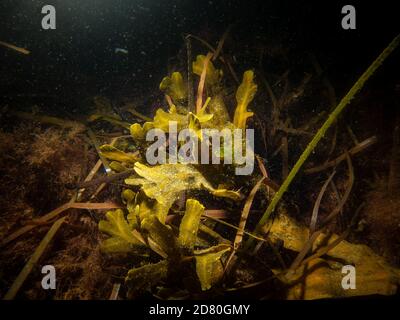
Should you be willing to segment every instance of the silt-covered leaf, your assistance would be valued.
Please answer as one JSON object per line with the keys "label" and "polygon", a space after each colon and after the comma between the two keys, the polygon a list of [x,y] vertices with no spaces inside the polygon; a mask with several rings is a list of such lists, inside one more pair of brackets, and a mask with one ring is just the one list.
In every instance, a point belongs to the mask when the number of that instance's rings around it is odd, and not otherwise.
{"label": "silt-covered leaf", "polygon": [[205,250],[201,250],[195,251],[196,268],[196,272],[198,277],[200,281],[201,287],[203,291],[210,289],[212,286],[220,280],[223,274],[223,269],[222,264],[220,260],[224,253],[228,252],[231,248],[226,245],[217,245],[219,246],[212,247]]}
{"label": "silt-covered leaf", "polygon": [[241,198],[239,193],[234,191],[221,190],[215,189],[195,167],[189,164],[183,164],[179,163],[175,164],[166,164],[150,167],[138,162],[135,165],[134,169],[141,178],[131,178],[125,179],[125,183],[129,185],[142,185],[142,189],[149,198],[155,199],[161,204],[168,208],[178,199],[181,192],[186,190],[205,189],[217,196],[230,198],[234,200],[238,200]]}
{"label": "silt-covered leaf", "polygon": [[141,224],[142,228],[147,231],[152,240],[156,242],[165,253],[170,257],[177,253],[176,239],[171,229],[165,225],[161,223],[157,217],[152,215],[144,219]]}
{"label": "silt-covered leaf", "polygon": [[222,128],[226,127],[228,123],[230,120],[229,114],[226,107],[221,94],[212,97],[208,107],[209,112],[213,114],[214,115],[211,121],[212,125],[212,127]]}
{"label": "silt-covered leaf", "polygon": [[138,295],[142,293],[147,290],[151,290],[151,287],[166,279],[168,274],[168,260],[164,260],[154,264],[148,264],[141,267],[136,268],[129,270],[127,275],[125,281],[128,287],[129,287],[128,296],[132,298],[134,295]]}

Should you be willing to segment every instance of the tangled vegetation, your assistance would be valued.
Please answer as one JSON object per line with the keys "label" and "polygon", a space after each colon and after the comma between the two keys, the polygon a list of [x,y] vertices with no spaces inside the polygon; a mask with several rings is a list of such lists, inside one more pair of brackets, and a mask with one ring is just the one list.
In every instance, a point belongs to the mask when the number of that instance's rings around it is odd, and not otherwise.
{"label": "tangled vegetation", "polygon": [[[397,36],[359,79],[349,92],[331,112],[289,172],[285,136],[280,141],[284,163],[281,185],[270,178],[263,159],[248,147],[246,137],[230,148],[251,151],[258,168],[248,176],[235,175],[235,169],[244,166],[234,158],[229,164],[222,161],[229,156],[226,152],[217,152],[214,143],[221,147],[222,141],[209,141],[203,134],[203,129],[225,129],[246,131],[257,115],[252,105],[258,89],[258,81],[265,81],[274,107],[273,119],[276,126],[271,128],[271,142],[280,128],[290,129],[287,121],[283,124],[280,113],[283,99],[287,103],[292,98],[287,95],[279,101],[262,75],[257,79],[253,70],[246,70],[234,90],[234,105],[226,106],[228,90],[224,85],[224,72],[218,68],[220,63],[227,65],[233,79],[239,80],[226,61],[219,56],[221,47],[206,55],[198,55],[189,67],[187,74],[175,71],[162,79],[159,88],[164,94],[168,109],[160,108],[155,111],[154,116],[144,115],[131,108],[126,109],[139,121],[132,123],[114,111],[110,102],[102,97],[94,97],[95,111],[85,118],[71,121],[21,112],[15,112],[16,117],[59,126],[71,133],[48,132],[34,142],[35,148],[46,151],[46,156],[34,152],[27,157],[29,164],[36,165],[46,162],[54,164],[57,153],[51,148],[42,146],[47,142],[52,145],[64,137],[79,144],[84,144],[79,135],[85,132],[99,159],[87,176],[74,184],[78,172],[64,181],[68,185],[70,200],[59,208],[39,217],[2,239],[1,246],[7,245],[36,227],[54,223],[5,296],[8,300],[14,298],[57,231],[67,220],[57,216],[70,209],[87,210],[93,218],[95,210],[108,210],[95,223],[101,233],[93,238],[109,264],[114,258],[124,266],[115,273],[123,277],[126,298],[136,298],[148,294],[161,299],[200,298],[216,296],[235,291],[256,288],[276,280],[273,285],[283,292],[280,296],[290,299],[311,299],[374,294],[394,294],[400,281],[400,271],[364,244],[353,244],[346,240],[354,221],[350,222],[342,234],[336,234],[329,226],[341,213],[354,185],[354,174],[352,156],[375,142],[376,138],[372,137],[345,151],[340,157],[308,170],[312,173],[346,164],[348,178],[341,180],[343,195],[336,190],[337,203],[323,219],[319,214],[322,198],[336,173],[334,169],[324,183],[316,198],[308,228],[291,217],[286,207],[277,205],[304,163],[342,111],[387,57],[399,44],[400,36]],[[149,163],[147,153],[152,144],[145,137],[150,130],[157,129],[172,135],[170,123],[175,123],[177,131],[189,129],[219,163],[207,164],[185,162],[187,151],[193,152],[195,148],[185,149],[185,141],[178,141],[179,149],[175,161],[159,164]],[[356,265],[359,278],[356,290],[345,291],[340,287],[342,266]],[[100,123],[123,129],[124,134],[118,134],[105,144],[99,143],[98,138],[102,131],[93,129]],[[109,183],[112,187],[102,203],[93,201]],[[192,76],[198,81],[197,96],[194,102]],[[119,295],[119,279],[114,287],[112,295],[115,300]],[[92,180],[101,166],[105,168],[105,175]],[[100,255],[96,253],[89,259],[98,262]],[[238,225],[224,221],[233,216]],[[258,212],[255,219],[250,213],[253,208]],[[89,231],[96,232],[90,225],[94,219],[89,219]],[[169,151],[167,143],[163,152]],[[307,83],[307,77],[300,87]],[[257,293],[257,297],[266,295]]]}
{"label": "tangled vegetation", "polygon": [[[201,225],[204,232],[205,227],[201,221],[204,210],[199,193],[196,200],[194,191],[205,190],[215,197],[226,198],[237,201],[244,197],[239,191],[229,190],[220,185],[215,186],[215,179],[210,177],[210,170],[218,173],[222,177],[229,176],[232,169],[227,165],[208,165],[184,163],[164,164],[153,166],[146,165],[145,152],[148,146],[145,139],[147,131],[154,128],[168,132],[170,121],[176,121],[178,130],[192,129],[200,140],[204,139],[201,129],[205,128],[218,129],[231,128],[246,129],[246,120],[254,114],[247,110],[257,90],[252,71],[246,71],[243,76],[243,80],[236,93],[237,102],[233,122],[229,122],[229,115],[221,97],[223,91],[221,82],[222,71],[216,69],[208,56],[199,55],[193,63],[193,72],[200,77],[198,99],[195,112],[190,111],[187,102],[187,85],[179,72],[174,72],[162,80],[160,88],[168,97],[170,104],[168,113],[158,108],[153,120],[143,124],[135,123],[130,126],[130,132],[135,144],[141,152],[129,153],[110,145],[100,146],[101,153],[106,159],[111,160],[110,168],[118,174],[130,169],[136,174],[125,179],[125,183],[130,187],[122,191],[122,198],[126,206],[126,214],[120,209],[106,213],[107,220],[100,221],[98,228],[112,237],[103,242],[102,248],[106,253],[125,252],[134,252],[142,255],[144,248],[154,251],[163,259],[155,264],[151,263],[129,270],[126,279],[131,291],[136,294],[144,289],[149,289],[173,273],[179,274],[182,269],[181,278],[198,278],[202,290],[207,290],[220,281],[224,272],[221,258],[233,249],[227,242],[219,243],[215,245],[201,235],[199,229]],[[183,199],[186,204],[179,228],[174,228],[165,223],[174,203]],[[216,95],[207,98],[203,106],[202,100],[204,84],[207,92]],[[232,187],[238,187],[232,176]]]}

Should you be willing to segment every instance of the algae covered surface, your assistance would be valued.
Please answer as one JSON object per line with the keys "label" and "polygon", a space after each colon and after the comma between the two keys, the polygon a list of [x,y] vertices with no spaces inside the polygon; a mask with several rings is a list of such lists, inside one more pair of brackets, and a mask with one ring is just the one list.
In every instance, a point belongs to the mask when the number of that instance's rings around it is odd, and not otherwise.
{"label": "algae covered surface", "polygon": [[[400,177],[399,54],[400,35],[388,13],[365,4],[353,5],[358,15],[356,28],[345,28],[343,5],[339,1],[325,6],[316,3],[221,1],[196,2],[122,1],[117,4],[100,3],[94,11],[89,2],[71,1],[68,5],[55,2],[56,28],[44,28],[41,2],[5,1],[0,12],[0,56],[3,70],[0,74],[0,208],[0,299],[124,300],[135,299],[182,300],[203,299],[308,300],[399,295],[400,273]],[[56,282],[43,289],[45,270],[56,270]],[[365,23],[371,15],[383,22],[374,27]]]}

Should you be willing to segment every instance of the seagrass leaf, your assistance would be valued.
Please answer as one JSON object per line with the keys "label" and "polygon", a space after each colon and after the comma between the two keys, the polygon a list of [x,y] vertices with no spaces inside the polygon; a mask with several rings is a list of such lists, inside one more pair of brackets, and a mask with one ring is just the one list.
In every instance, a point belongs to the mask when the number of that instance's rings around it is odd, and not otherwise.
{"label": "seagrass leaf", "polygon": [[131,155],[133,154],[126,153],[119,149],[110,145],[106,144],[100,147],[101,154],[106,158],[110,160],[113,160],[125,163],[131,163],[131,164],[135,163],[138,159],[139,158],[135,155]]}

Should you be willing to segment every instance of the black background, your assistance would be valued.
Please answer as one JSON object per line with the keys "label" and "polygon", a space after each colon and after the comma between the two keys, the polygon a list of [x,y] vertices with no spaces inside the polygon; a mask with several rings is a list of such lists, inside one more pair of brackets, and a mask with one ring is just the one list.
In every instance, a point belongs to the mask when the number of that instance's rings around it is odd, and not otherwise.
{"label": "black background", "polygon": [[[67,82],[73,82],[77,74],[86,74],[95,78],[101,88],[114,80],[115,75],[131,77],[134,81],[156,88],[161,78],[166,72],[168,59],[176,54],[183,45],[183,35],[190,33],[210,38],[215,44],[229,25],[233,23],[232,37],[237,43],[236,49],[262,41],[266,46],[271,36],[283,45],[316,53],[333,83],[347,89],[400,30],[399,13],[396,7],[396,1],[293,1],[285,0],[267,1],[211,0],[207,1],[115,0],[77,0],[59,1],[1,0],[0,5],[0,40],[30,49],[32,55],[24,56],[2,47],[0,51],[2,93],[12,90],[24,90],[58,92]],[[53,4],[57,11],[57,30],[41,30],[41,9],[44,4]],[[343,30],[341,26],[341,8],[346,4],[355,5],[357,16],[357,30]],[[117,47],[129,49],[129,56],[117,55],[113,52]],[[395,76],[392,66],[387,72],[386,77]],[[397,52],[394,61],[400,60]]]}

